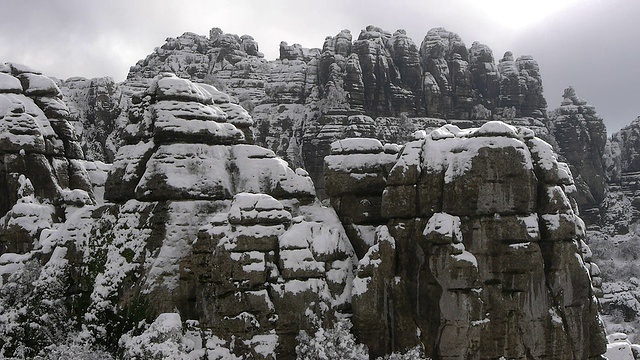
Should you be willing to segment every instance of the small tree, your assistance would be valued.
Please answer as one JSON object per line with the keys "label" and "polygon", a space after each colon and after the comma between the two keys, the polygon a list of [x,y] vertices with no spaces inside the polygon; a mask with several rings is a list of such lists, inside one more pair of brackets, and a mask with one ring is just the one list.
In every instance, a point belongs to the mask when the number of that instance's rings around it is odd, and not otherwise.
{"label": "small tree", "polygon": [[319,328],[313,337],[310,337],[305,331],[301,330],[297,338],[296,354],[298,360],[335,360],[339,359],[350,360],[366,360],[369,358],[366,346],[362,344],[357,344],[354,336],[350,331],[352,324],[348,319],[343,319],[334,323],[333,329],[327,329]]}

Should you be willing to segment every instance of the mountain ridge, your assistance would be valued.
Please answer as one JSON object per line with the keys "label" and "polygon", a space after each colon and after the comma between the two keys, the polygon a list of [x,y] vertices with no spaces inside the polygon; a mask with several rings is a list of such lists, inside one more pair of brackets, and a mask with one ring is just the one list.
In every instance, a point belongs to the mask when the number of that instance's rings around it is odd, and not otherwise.
{"label": "mountain ridge", "polygon": [[[293,357],[295,352],[295,320],[280,309],[294,303],[300,313],[313,312],[297,329],[311,332],[352,311],[355,334],[361,342],[372,327],[380,329],[381,344],[367,343],[373,357],[422,345],[429,356],[459,358],[469,354],[552,354],[567,358],[596,358],[606,350],[593,296],[599,296],[610,315],[620,310],[633,319],[633,285],[612,287],[618,265],[595,263],[607,256],[606,240],[633,245],[636,208],[634,173],[634,123],[608,140],[601,117],[570,88],[566,90],[561,107],[547,114],[538,67],[531,57],[507,54],[495,65],[490,49],[477,42],[468,49],[457,35],[440,28],[430,30],[419,48],[400,30],[392,34],[370,25],[354,41],[348,30],[327,38],[321,50],[280,43],[281,60],[264,61],[254,40],[212,29],[209,38],[191,33],[171,39],[133,67],[124,84],[107,78],[52,80],[19,65],[5,64],[0,70],[1,93],[10,98],[24,91],[37,107],[26,114],[56,125],[44,138],[46,161],[56,170],[41,181],[25,167],[9,171],[3,179],[15,179],[5,193],[2,264],[3,269],[26,269],[43,253],[43,269],[72,264],[82,271],[117,266],[125,277],[111,273],[71,273],[71,279],[85,279],[71,293],[94,319],[83,324],[102,342],[106,323],[132,330],[107,336],[107,344],[143,336],[131,328],[133,321],[161,321],[176,307],[189,326],[206,330],[198,352],[252,354],[259,348]],[[497,286],[519,295],[541,280],[550,291],[553,305],[539,313],[541,326],[558,332],[557,340],[541,345],[499,329],[504,322],[499,310],[484,318],[479,303],[496,303]],[[539,262],[524,270],[507,261],[496,269],[489,260],[497,254],[517,258],[527,251]],[[455,309],[439,305],[439,296],[449,297],[461,290],[471,307]],[[506,224],[514,229],[526,224],[522,239],[499,234]],[[520,193],[506,185],[505,178],[529,179]],[[1,151],[15,157],[19,142],[9,138]],[[111,286],[108,293],[88,293],[93,281]],[[427,321],[410,312],[424,305],[432,310]],[[496,348],[485,343],[480,333],[504,339]],[[251,328],[236,349],[231,334]],[[415,273],[430,279],[424,289],[410,280]],[[210,289],[221,298],[209,304],[200,287]],[[475,148],[445,147],[458,141],[482,144]],[[465,345],[446,333],[469,332]],[[517,274],[532,270],[534,282],[519,280]],[[18,279],[22,270],[3,274],[5,281]],[[240,309],[225,301],[231,294],[241,300]],[[91,246],[102,256],[82,260]],[[396,317],[379,317],[389,303]],[[99,299],[114,302],[115,318]],[[581,350],[570,343],[591,342],[594,347]],[[22,113],[7,106],[5,120]],[[516,304],[501,304],[518,314],[524,310]],[[457,159],[456,150],[472,154],[471,158]],[[495,206],[492,218],[478,209]],[[161,301],[150,304],[143,294],[152,294]],[[526,219],[535,212],[536,232]],[[581,303],[585,313],[577,314],[571,306]],[[49,84],[41,90],[30,90],[30,84]],[[352,289],[351,305],[346,305],[346,289]],[[24,210],[43,209],[36,218]],[[576,294],[561,294],[557,289],[574,289]],[[439,164],[426,160],[438,152]],[[416,306],[414,292],[425,295]],[[559,318],[565,331],[552,326]],[[182,288],[179,297],[168,284]],[[632,215],[611,220],[619,212]],[[94,160],[113,160],[113,166]],[[530,200],[519,199],[529,191]],[[484,254],[485,245],[495,253]]]}

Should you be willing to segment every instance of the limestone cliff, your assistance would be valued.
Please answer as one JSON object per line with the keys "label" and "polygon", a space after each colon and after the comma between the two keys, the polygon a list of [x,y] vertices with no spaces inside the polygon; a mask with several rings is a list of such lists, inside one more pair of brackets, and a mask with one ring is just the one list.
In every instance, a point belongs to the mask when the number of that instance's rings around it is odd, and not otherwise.
{"label": "limestone cliff", "polygon": [[[598,207],[605,197],[605,186],[606,180],[604,162],[605,147],[607,140],[604,122],[597,114],[594,106],[590,105],[584,100],[578,97],[574,89],[570,87],[564,91],[562,105],[550,113],[549,129],[557,143],[557,152],[561,154],[566,162],[570,165],[577,187],[581,189],[577,194],[577,201],[584,213]],[[595,218],[592,222],[598,222]]]}
{"label": "limestone cliff", "polygon": [[[3,247],[0,259],[0,304],[7,316],[2,318],[0,349],[5,356],[40,356],[47,346],[75,339],[89,348],[104,346],[114,353],[130,350],[131,340],[140,334],[141,324],[172,318],[165,313],[174,313],[199,334],[197,343],[182,350],[195,356],[215,358],[217,353],[254,358],[293,358],[298,330],[313,332],[329,325],[349,307],[355,257],[351,246],[334,212],[318,204],[311,179],[303,169],[293,170],[268,149],[249,144],[245,130],[253,120],[243,108],[229,102],[228,96],[211,86],[194,84],[169,73],[154,78],[146,90],[135,95],[127,114],[129,121],[122,134],[125,144],[120,147],[103,187],[106,201],[102,206],[92,201],[75,204],[73,215],[20,237],[12,236],[13,223],[26,224],[35,216],[43,216],[57,194],[42,193],[40,183],[29,179],[44,179],[55,184],[55,173],[11,172],[19,188],[2,188],[3,197],[22,196],[0,223]],[[12,122],[49,124],[44,116],[37,118],[8,106],[3,119],[8,132],[24,131]],[[14,148],[33,138],[34,145],[45,144],[40,133],[9,139]],[[31,104],[24,95],[1,95],[5,97]],[[15,84],[11,91],[17,92],[20,83],[12,77],[1,84]],[[11,294],[16,287],[24,294],[18,299]],[[101,166],[86,166],[93,174]],[[35,218],[34,225],[44,224],[43,219]],[[29,275],[41,279],[30,283]],[[56,140],[53,130],[48,140]]]}
{"label": "limestone cliff", "polygon": [[575,186],[565,163],[558,162],[551,146],[526,129],[513,127],[500,122],[489,122],[479,128],[463,130],[450,125],[435,130],[406,145],[397,158],[374,140],[347,139],[332,144],[332,154],[326,158],[326,188],[332,203],[345,226],[359,259],[353,290],[354,332],[377,355],[423,343],[436,359],[491,358],[513,358],[596,359],[607,349],[592,282],[600,284],[589,275],[591,256],[585,241],[585,226],[578,216],[574,199]]}
{"label": "limestone cliff", "polygon": [[[548,122],[539,65],[529,56],[516,57],[509,51],[496,61],[491,49],[477,41],[468,47],[458,35],[443,28],[430,29],[420,44],[415,43],[401,28],[394,33],[369,25],[356,36],[346,29],[326,38],[320,49],[308,49],[296,44],[280,43],[280,59],[265,60],[256,41],[249,35],[228,34],[214,27],[207,36],[187,32],[175,38],[171,38],[133,66],[124,82],[116,85],[109,79],[69,79],[59,84],[70,108],[80,142],[89,159],[112,162],[128,120],[126,113],[134,93],[144,90],[155,76],[166,71],[195,82],[211,84],[229,94],[231,103],[242,105],[254,119],[252,130],[255,143],[271,150],[294,166],[306,168],[313,180],[320,198],[325,198],[322,158],[330,153],[330,143],[336,140],[356,136],[374,137],[386,143],[403,144],[411,140],[411,134],[418,130],[433,129],[450,122],[462,128],[480,126],[488,120],[499,120],[533,129],[536,134],[553,145],[574,171],[581,210],[593,209],[604,197],[604,181],[598,165],[606,132],[591,107],[586,104],[573,104],[570,95],[561,108],[552,112],[553,121]],[[586,220],[591,224],[597,215],[592,210]]]}
{"label": "limestone cliff", "polygon": [[[122,140],[121,133],[126,124],[126,110],[132,94],[145,88],[156,75],[168,71],[195,82],[211,84],[231,95],[231,102],[241,104],[252,115],[255,143],[270,149],[294,166],[305,167],[313,179],[321,198],[325,197],[324,192],[321,159],[330,153],[329,144],[335,140],[352,136],[371,136],[386,142],[404,144],[415,130],[435,128],[454,121],[461,127],[479,126],[488,120],[497,119],[530,127],[546,139],[550,135],[545,122],[546,102],[542,94],[542,84],[537,63],[530,57],[524,56],[514,59],[510,52],[496,65],[490,48],[476,42],[469,50],[458,35],[441,28],[430,29],[419,47],[402,29],[392,33],[374,26],[368,26],[355,38],[348,29],[326,39],[321,49],[308,49],[296,44],[280,43],[280,59],[267,61],[261,54],[257,43],[251,36],[228,34],[214,27],[208,36],[187,33],[175,38],[169,38],[144,59],[132,66],[126,80],[113,91],[100,80],[84,81],[91,89],[81,91],[78,87],[80,81],[71,79],[61,84],[64,94],[81,109],[93,107],[81,104],[79,94],[96,92],[103,93],[112,92],[116,99],[111,101],[94,119],[80,119],[77,124],[90,124],[81,140],[91,157],[100,160],[113,161],[114,145],[119,146]],[[92,134],[110,133],[109,137],[93,143]]]}
{"label": "limestone cliff", "polygon": [[[187,356],[198,358],[294,358],[299,330],[314,333],[347,316],[354,324],[352,331],[374,356],[421,347],[427,355],[438,358],[494,357],[579,359],[598,358],[603,352],[604,338],[593,294],[598,277],[583,239],[584,229],[571,198],[574,187],[568,167],[557,161],[551,147],[527,130],[494,121],[467,131],[451,125],[415,133],[417,139],[402,147],[372,139],[345,139],[328,145],[332,155],[326,158],[326,186],[333,208],[320,206],[310,175],[303,169],[292,169],[272,151],[250,143],[252,116],[220,90],[166,73],[153,77],[143,91],[133,94],[120,135],[123,141],[111,166],[81,160],[81,150],[71,128],[64,138],[58,131],[42,132],[53,122],[65,123],[66,112],[48,112],[47,103],[65,104],[28,92],[26,84],[54,84],[44,94],[59,100],[54,81],[22,67],[7,65],[1,81],[5,103],[2,120],[7,129],[3,149],[9,158],[43,155],[43,168],[76,170],[44,172],[21,166],[7,175],[17,186],[0,188],[8,209],[0,222],[3,248],[0,258],[1,353],[5,356],[42,356],[53,349],[67,353],[102,349],[124,357]],[[72,184],[72,178],[83,178],[82,189]],[[368,119],[353,117],[351,121],[366,126]],[[30,81],[20,83],[21,71]]]}
{"label": "limestone cliff", "polygon": [[0,252],[26,252],[39,245],[37,240],[41,233],[64,221],[73,207],[96,203],[91,180],[84,166],[84,156],[75,131],[70,122],[69,110],[55,81],[39,72],[22,65],[8,63],[0,66],[0,215],[2,219],[0,229]]}

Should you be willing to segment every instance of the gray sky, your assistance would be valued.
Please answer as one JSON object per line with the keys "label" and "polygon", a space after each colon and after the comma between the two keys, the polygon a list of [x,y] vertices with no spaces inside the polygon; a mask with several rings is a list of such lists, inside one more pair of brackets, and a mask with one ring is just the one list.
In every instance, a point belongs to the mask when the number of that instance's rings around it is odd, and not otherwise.
{"label": "gray sky", "polygon": [[68,0],[0,0],[0,62],[12,61],[25,64],[57,78],[111,76],[117,81],[124,80],[130,66],[163,44],[165,39],[190,32],[206,35],[212,27],[220,27],[225,33],[250,34],[257,40],[261,50],[269,60],[277,58],[280,40],[300,44],[304,47],[321,47],[326,36],[333,36],[343,29],[349,29],[356,39],[361,29],[371,24],[392,32],[401,28],[419,45],[430,28],[442,26],[460,35],[468,47],[476,40],[491,46],[497,62],[505,51],[512,51],[515,56],[532,55],[540,64],[549,110],[559,106],[564,88],[572,84],[580,96],[595,106],[607,125],[610,134],[627,125],[640,114],[640,0],[397,0],[393,2],[374,0],[316,0],[312,1],[268,0],[214,0],[166,1],[116,0],[102,1]]}

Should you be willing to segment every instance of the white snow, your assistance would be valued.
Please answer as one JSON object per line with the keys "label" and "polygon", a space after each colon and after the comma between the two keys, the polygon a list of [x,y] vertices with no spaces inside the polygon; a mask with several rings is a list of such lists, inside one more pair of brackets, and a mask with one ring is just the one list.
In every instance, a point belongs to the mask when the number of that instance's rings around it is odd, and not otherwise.
{"label": "white snow", "polygon": [[28,87],[24,89],[26,94],[36,94],[41,95],[45,94],[51,96],[55,96],[62,93],[58,87],[52,79],[46,76],[37,74],[29,73],[22,75],[27,79]]}
{"label": "white snow", "polygon": [[554,231],[559,229],[560,225],[560,215],[558,214],[544,214],[540,217],[544,220],[545,224],[550,231]]}
{"label": "white snow", "polygon": [[315,273],[325,273],[325,263],[323,262],[316,261],[309,249],[296,249],[292,250],[280,250],[280,256],[282,263],[282,268],[289,269],[296,271],[311,271]]}
{"label": "white snow", "polygon": [[[205,135],[224,139],[228,141],[240,140],[245,135],[231,123],[223,122],[226,118],[226,114],[217,108],[196,103],[186,103],[180,102],[175,109],[170,107],[173,103],[168,101],[164,101],[153,105],[155,109],[156,118],[154,123],[156,130],[154,131],[167,132],[173,134],[192,134]],[[194,104],[200,108],[191,109],[187,107],[190,104]]]}
{"label": "white snow", "polygon": [[171,144],[159,146],[147,163],[145,171],[135,191],[147,193],[154,191],[159,177],[164,179],[165,184],[175,192],[180,193],[187,193],[196,198],[224,197],[225,195],[233,193],[233,188],[230,174],[227,170],[227,161],[230,157],[228,147],[220,145],[188,144]]}
{"label": "white snow", "polygon": [[0,72],[0,93],[10,92],[21,93],[23,89],[20,81],[16,78],[8,74]]}
{"label": "white snow", "polygon": [[242,360],[242,358],[238,357],[231,353],[229,348],[226,345],[226,341],[223,340],[212,334],[211,334],[206,342],[207,356],[207,360]]}
{"label": "white snow", "polygon": [[161,78],[157,81],[157,86],[156,93],[161,96],[165,97],[174,98],[174,97],[191,99],[203,103],[212,102],[213,100],[211,94],[204,88],[188,80],[179,78],[175,75],[170,73],[163,73]]}
{"label": "white snow", "polygon": [[458,243],[462,241],[462,233],[460,229],[460,218],[446,213],[434,213],[428,221],[423,233],[426,236],[431,233],[437,233],[448,239],[454,243]]}
{"label": "white snow", "polygon": [[539,225],[538,218],[537,214],[531,214],[527,216],[517,216],[518,221],[524,223],[526,227],[528,235],[534,240],[540,239],[540,230]]}
{"label": "white snow", "polygon": [[353,283],[352,296],[359,296],[367,292],[368,286],[371,281],[371,277],[359,278],[361,277],[357,277],[353,279]]}
{"label": "white snow", "polygon": [[235,252],[231,252],[230,257],[235,261],[243,261],[242,270],[245,272],[262,272],[266,271],[266,266],[265,255],[263,252],[255,251],[250,251],[246,252],[239,253]]}
{"label": "white snow", "polygon": [[454,258],[458,261],[465,261],[471,263],[474,267],[478,268],[478,263],[476,257],[471,253],[465,250],[464,249],[462,253],[457,255],[453,255]]}
{"label": "white snow", "polygon": [[561,317],[558,313],[556,308],[555,307],[551,307],[549,310],[549,314],[551,315],[551,320],[555,323],[561,325],[563,322]]}
{"label": "white snow", "polygon": [[375,242],[375,235],[377,227],[373,225],[360,225],[354,224],[353,227],[357,234],[359,239],[361,239],[369,246],[373,246]]}
{"label": "white snow", "polygon": [[616,342],[610,342],[607,346],[607,350],[605,355],[608,360],[635,360],[633,353],[631,349],[631,344],[627,341],[618,341]]}
{"label": "white snow", "polygon": [[289,194],[298,194],[310,196],[315,196],[315,188],[310,177],[306,176],[301,176],[295,172],[289,167],[287,162],[279,158],[269,156],[267,157],[260,155],[265,153],[265,150],[257,146],[251,145],[236,145],[232,147],[232,157],[237,171],[234,175],[234,181],[238,192],[242,191],[254,193],[272,193],[277,189]]}
{"label": "white snow", "polygon": [[381,225],[376,228],[376,237],[377,243],[386,242],[388,242],[391,246],[391,248],[395,249],[396,245],[396,241],[390,233],[388,227],[385,225]]}
{"label": "white snow", "polygon": [[375,154],[383,152],[383,145],[379,140],[371,138],[348,138],[333,142],[330,146],[331,150],[331,154],[340,154],[363,153],[368,153]]}
{"label": "white snow", "polygon": [[329,292],[325,279],[312,278],[311,279],[301,280],[295,279],[287,281],[284,285],[284,292],[290,293],[294,295],[307,291],[311,291],[312,293],[319,294],[328,299]]}
{"label": "white snow", "polygon": [[476,130],[472,133],[476,136],[498,136],[517,137],[517,128],[513,126],[500,121],[488,121],[482,125]]}
{"label": "white snow", "polygon": [[200,84],[196,84],[197,86],[211,95],[212,99],[216,104],[229,103],[231,100],[230,96],[227,94],[218,90],[217,88],[211,85],[202,83],[198,83]]}
{"label": "white snow", "polygon": [[406,144],[403,149],[392,169],[390,172],[390,177],[399,171],[402,171],[402,178],[404,179],[407,177],[403,175],[405,175],[407,170],[411,167],[415,166],[418,173],[415,175],[419,176],[421,169],[421,153],[423,145],[423,140],[419,140],[417,141],[413,141]]}
{"label": "white snow", "polygon": [[546,142],[538,138],[534,138],[529,140],[528,144],[529,144],[532,154],[536,155],[538,159],[537,163],[541,168],[545,170],[550,171],[554,169],[554,164],[556,167],[558,162],[554,151],[552,146]]}
{"label": "white snow", "polygon": [[471,326],[477,326],[489,323],[490,321],[490,319],[488,318],[484,318],[480,320],[475,320],[471,321]]}
{"label": "white snow", "polygon": [[130,181],[136,177],[136,170],[140,160],[145,157],[146,154],[153,150],[155,145],[153,141],[145,142],[140,141],[140,142],[134,145],[125,145],[121,147],[117,154],[114,162],[112,166],[115,169],[123,169],[124,173],[122,177],[122,181]]}
{"label": "white snow", "polygon": [[250,339],[244,341],[244,344],[248,346],[259,354],[267,358],[276,354],[276,348],[278,344],[279,337],[273,329],[269,334],[261,335],[255,335]]}
{"label": "white snow", "polygon": [[[455,178],[462,175],[471,168],[472,161],[478,154],[479,148],[508,148],[512,147],[522,154],[524,168],[533,169],[531,155],[527,147],[522,140],[518,139],[510,126],[502,123],[492,123],[485,130],[475,129],[462,130],[452,125],[447,125],[433,131],[425,138],[423,148],[424,159],[422,168],[434,172],[445,171],[445,182],[451,182]],[[488,136],[489,130],[498,132],[498,135],[512,134],[512,137],[498,136]]]}
{"label": "white snow", "polygon": [[335,171],[351,173],[363,173],[363,169],[373,169],[378,168],[384,164],[393,164],[397,158],[396,154],[390,154],[381,153],[377,154],[360,154],[338,155],[332,155],[325,157],[325,163],[328,168]]}
{"label": "white snow", "polygon": [[270,237],[276,237],[284,233],[285,229],[284,225],[265,226],[263,225],[254,225],[250,226],[236,226],[234,235],[237,237],[241,237],[241,236],[254,238],[258,239],[262,239]]}

